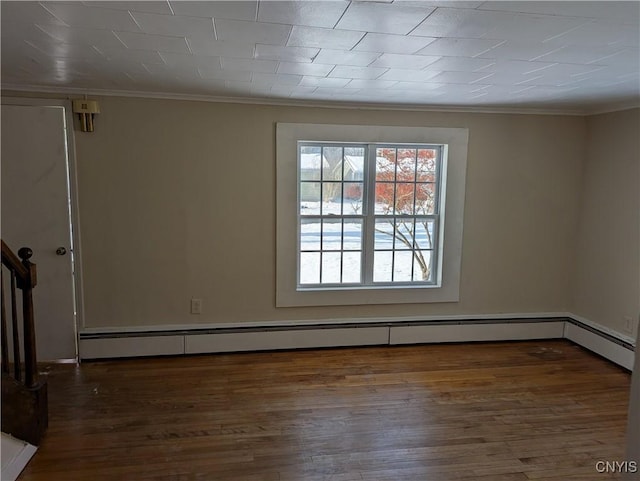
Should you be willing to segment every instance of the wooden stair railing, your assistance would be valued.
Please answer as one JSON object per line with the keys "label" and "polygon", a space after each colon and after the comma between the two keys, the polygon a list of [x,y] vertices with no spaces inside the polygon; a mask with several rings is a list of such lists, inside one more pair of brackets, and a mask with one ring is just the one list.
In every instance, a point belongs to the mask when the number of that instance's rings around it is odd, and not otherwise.
{"label": "wooden stair railing", "polygon": [[[2,431],[37,446],[48,426],[47,391],[47,382],[38,378],[34,316],[32,292],[37,282],[36,265],[29,260],[33,254],[31,249],[24,247],[19,250],[17,257],[4,241],[1,241],[2,266],[0,279],[1,289],[1,330],[0,335],[1,351],[2,399]],[[11,344],[9,342],[5,293],[5,270],[9,276],[9,285]],[[21,291],[22,309],[18,309],[17,290]],[[22,326],[23,343],[20,342],[20,330]],[[21,314],[22,324],[18,321]]]}

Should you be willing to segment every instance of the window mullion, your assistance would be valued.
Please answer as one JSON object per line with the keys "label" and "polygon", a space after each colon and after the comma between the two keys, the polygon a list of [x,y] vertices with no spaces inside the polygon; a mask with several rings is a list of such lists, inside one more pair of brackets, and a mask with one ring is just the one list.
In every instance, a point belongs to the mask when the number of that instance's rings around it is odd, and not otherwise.
{"label": "window mullion", "polygon": [[366,160],[364,177],[365,187],[365,200],[363,208],[364,210],[364,224],[363,228],[364,232],[363,266],[361,271],[364,285],[373,285],[373,279],[374,255],[375,233],[375,186],[376,164],[376,147],[369,143],[366,147]]}
{"label": "window mullion", "polygon": [[[430,271],[435,266],[441,266],[442,259],[439,257],[443,254],[440,248],[440,225],[441,221],[442,169],[442,158],[443,150],[442,146],[438,146],[437,151],[437,155],[435,164],[436,172],[435,179],[436,187],[434,207],[434,222],[432,243],[431,248],[432,248],[430,260]],[[441,274],[442,270],[440,267],[435,274],[431,276],[434,282],[441,282],[438,278]]]}

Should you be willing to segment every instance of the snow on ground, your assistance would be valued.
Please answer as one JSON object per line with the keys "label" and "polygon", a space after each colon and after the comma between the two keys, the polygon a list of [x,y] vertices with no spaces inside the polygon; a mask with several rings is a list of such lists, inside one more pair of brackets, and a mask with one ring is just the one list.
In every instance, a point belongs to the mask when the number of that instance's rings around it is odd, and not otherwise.
{"label": "snow on ground", "polygon": [[[339,283],[360,283],[362,256],[362,219],[327,219],[321,220],[316,218],[306,219],[302,217],[300,234],[300,284]],[[397,282],[422,281],[422,272],[409,247],[395,239],[395,252],[392,220],[378,219],[376,223],[374,265],[374,282]],[[425,227],[421,222],[416,222],[415,237],[416,246],[421,249],[425,260],[429,263],[431,246]],[[412,242],[414,228],[412,224],[398,223],[399,231]],[[340,203],[324,203],[322,212],[330,212],[340,215]],[[433,237],[433,223],[429,227],[429,232]]]}

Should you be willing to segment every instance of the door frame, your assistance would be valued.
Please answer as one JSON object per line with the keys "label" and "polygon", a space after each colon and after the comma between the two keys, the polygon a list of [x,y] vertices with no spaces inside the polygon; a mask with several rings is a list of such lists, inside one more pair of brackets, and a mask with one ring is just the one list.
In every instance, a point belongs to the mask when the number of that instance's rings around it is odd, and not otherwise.
{"label": "door frame", "polygon": [[84,304],[82,259],[81,252],[80,219],[79,208],[78,185],[76,162],[75,127],[71,100],[45,98],[1,97],[0,105],[51,107],[64,107],[66,133],[67,161],[67,180],[69,188],[71,235],[73,253],[72,260],[72,268],[75,312],[74,327],[75,347],[76,351],[74,359],[79,363],[79,333],[84,324]]}

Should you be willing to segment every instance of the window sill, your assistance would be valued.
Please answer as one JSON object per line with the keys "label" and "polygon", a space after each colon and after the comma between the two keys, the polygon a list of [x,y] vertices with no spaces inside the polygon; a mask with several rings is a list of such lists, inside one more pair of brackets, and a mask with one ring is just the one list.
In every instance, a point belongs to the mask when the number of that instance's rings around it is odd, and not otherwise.
{"label": "window sill", "polygon": [[299,287],[295,290],[298,292],[326,292],[328,291],[332,292],[349,291],[353,292],[374,290],[379,291],[386,291],[384,290],[394,291],[402,289],[438,289],[442,287],[441,285],[431,284],[401,284],[397,285],[384,285],[362,286],[327,286]]}
{"label": "window sill", "polygon": [[277,307],[328,306],[353,305],[388,304],[434,303],[459,302],[459,290],[457,285],[441,286],[428,285],[430,286],[412,286],[392,287],[386,286],[347,288],[310,288],[298,289],[292,292],[288,291],[277,291]]}

